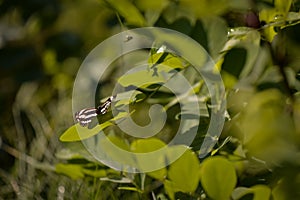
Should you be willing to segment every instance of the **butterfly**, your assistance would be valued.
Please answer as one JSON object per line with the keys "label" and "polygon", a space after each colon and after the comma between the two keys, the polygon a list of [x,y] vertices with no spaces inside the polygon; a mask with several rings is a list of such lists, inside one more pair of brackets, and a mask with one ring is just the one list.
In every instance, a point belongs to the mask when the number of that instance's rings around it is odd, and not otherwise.
{"label": "butterfly", "polygon": [[108,110],[112,102],[115,98],[117,96],[110,96],[104,103],[96,108],[86,108],[79,111],[75,113],[75,118],[78,123],[82,126],[84,127],[88,125],[92,120],[95,117],[99,115],[103,115],[103,114],[107,113]]}

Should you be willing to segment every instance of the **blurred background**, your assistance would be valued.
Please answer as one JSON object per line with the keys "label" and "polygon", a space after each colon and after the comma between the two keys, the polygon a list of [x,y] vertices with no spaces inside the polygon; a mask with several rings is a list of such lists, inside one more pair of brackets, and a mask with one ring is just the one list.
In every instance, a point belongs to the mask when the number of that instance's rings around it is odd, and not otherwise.
{"label": "blurred background", "polygon": [[68,183],[73,185],[74,193],[69,199],[75,198],[77,191],[81,184],[54,173],[54,165],[58,162],[55,153],[62,148],[62,143],[58,139],[61,133],[74,123],[72,113],[72,86],[78,69],[86,55],[98,44],[103,40],[113,34],[121,31],[116,16],[113,11],[104,6],[98,1],[91,0],[85,1],[53,0],[5,1],[0,2],[0,107],[1,118],[0,123],[0,147],[0,178],[0,199],[56,199],[60,184]]}
{"label": "blurred background", "polygon": [[299,97],[300,63],[300,17],[299,13],[300,1],[244,0],[198,1],[188,0],[161,0],[157,1],[127,0],[116,1],[112,0],[88,0],[84,1],[74,0],[1,0],[0,5],[0,199],[97,199],[142,198],[131,191],[116,190],[119,184],[111,182],[102,182],[93,185],[93,179],[86,179],[80,176],[75,178],[57,173],[55,165],[63,161],[56,154],[67,146],[59,140],[59,136],[68,128],[74,124],[72,113],[72,94],[73,84],[77,71],[85,57],[95,46],[108,37],[127,29],[148,26],[164,27],[179,31],[191,37],[201,44],[210,54],[219,67],[227,91],[229,120],[225,124],[221,139],[231,138],[230,142],[226,143],[218,153],[228,158],[234,152],[246,157],[247,164],[240,168],[237,166],[240,186],[251,186],[258,183],[267,185],[274,191],[279,192],[282,198],[277,197],[273,199],[298,199],[300,184],[300,101]]}

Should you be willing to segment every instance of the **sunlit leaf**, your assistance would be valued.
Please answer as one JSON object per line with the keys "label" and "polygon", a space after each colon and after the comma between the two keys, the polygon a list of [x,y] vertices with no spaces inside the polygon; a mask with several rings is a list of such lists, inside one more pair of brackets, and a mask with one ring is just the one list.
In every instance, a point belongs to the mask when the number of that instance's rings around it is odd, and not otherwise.
{"label": "sunlit leaf", "polygon": [[137,7],[143,11],[150,10],[157,10],[161,11],[164,8],[169,4],[170,0],[163,0],[149,1],[139,0],[134,1],[136,2]]}
{"label": "sunlit leaf", "polygon": [[176,199],[175,198],[175,196],[176,188],[174,187],[174,183],[172,181],[166,180],[164,182],[164,188],[166,192],[170,198],[172,200]]}
{"label": "sunlit leaf", "polygon": [[274,29],[276,27],[282,28],[285,27],[286,21],[290,21],[288,19],[288,10],[289,12],[291,6],[292,0],[275,0],[275,8],[271,9],[262,9],[259,15],[259,17],[261,21],[265,21],[267,23],[267,27],[265,27],[263,31],[264,31],[266,39],[270,42],[272,41],[274,37],[277,33]]}
{"label": "sunlit leaf", "polygon": [[129,115],[125,112],[122,112],[117,115],[117,116],[110,120],[98,125],[91,129],[89,129],[85,127],[80,126],[78,123],[72,126],[68,129],[60,136],[60,140],[64,142],[71,142],[83,140],[93,136],[97,134],[101,131],[110,126],[115,124],[113,122],[128,116]]}
{"label": "sunlit leaf", "polygon": [[[178,57],[171,54],[172,53],[161,52],[163,53],[159,53],[153,54],[149,57],[148,62],[150,66],[151,67],[152,67],[157,64],[161,64],[170,67],[169,71],[173,69],[182,69],[186,67],[187,67],[188,64],[182,59]],[[160,71],[161,66],[157,66],[158,70]]]}
{"label": "sunlit leaf", "polygon": [[[163,141],[155,138],[150,138],[148,139],[139,139],[132,142],[131,147],[132,152],[137,153],[149,153],[154,152],[167,146],[166,145]],[[149,156],[146,157],[146,159],[139,157],[136,158],[139,165],[140,169],[144,169],[148,171],[149,166],[165,166],[163,165],[165,157],[164,155],[159,156],[148,154]],[[157,179],[162,180],[164,179],[167,173],[166,168],[164,167],[151,172],[147,172],[147,175]],[[154,163],[158,163],[157,165]]]}
{"label": "sunlit leaf", "polygon": [[221,72],[222,76],[222,79],[224,84],[226,88],[233,88],[237,82],[238,80],[235,76],[230,73],[229,73],[224,70],[224,71]]}
{"label": "sunlit leaf", "polygon": [[154,24],[160,16],[162,11],[169,5],[170,1],[168,0],[160,0],[152,1],[136,0],[135,3],[138,8],[145,13],[145,17],[147,21],[149,26],[154,25]]}
{"label": "sunlit leaf", "polygon": [[116,100],[117,102],[113,106],[117,108],[124,105],[129,105],[131,103],[138,102],[144,99],[146,95],[141,92],[136,90],[133,91],[129,91],[118,93]]}
{"label": "sunlit leaf", "polygon": [[62,149],[58,152],[56,153],[56,157],[60,159],[70,160],[71,159],[81,159],[85,157],[83,156],[79,153],[73,150],[69,149],[65,148],[67,149]]}
{"label": "sunlit leaf", "polygon": [[224,146],[230,141],[231,137],[229,137],[225,138],[225,139],[220,146],[217,147],[219,148],[217,148],[211,152],[212,157],[214,155],[219,151],[220,151],[220,148],[221,150],[223,146]]}
{"label": "sunlit leaf", "polygon": [[180,5],[193,12],[195,16],[196,16],[200,18],[204,16],[220,15],[227,11],[227,10],[229,7],[228,0],[208,0],[210,1],[204,0],[181,0],[180,3]]}
{"label": "sunlit leaf", "polygon": [[[263,9],[259,14],[260,21],[261,20],[271,24],[269,25],[263,29],[264,34],[267,41],[272,42],[274,37],[277,33],[274,29],[274,25],[277,26],[283,25],[283,23],[282,18],[278,19],[278,16],[282,16],[285,14],[282,12],[278,11],[275,9]],[[271,23],[277,23],[272,25]]]}
{"label": "sunlit leaf", "polygon": [[77,141],[79,142],[73,142],[65,143],[64,147],[66,148],[60,150],[55,154],[57,158],[64,160],[80,159],[84,159],[90,162],[96,162],[95,158],[90,154],[86,148],[82,143],[83,142]]}
{"label": "sunlit leaf", "polygon": [[110,135],[107,137],[110,141],[111,142],[119,148],[123,149],[124,150],[129,151],[130,149],[128,142],[127,144],[125,140],[119,137],[111,135]]}
{"label": "sunlit leaf", "polygon": [[269,200],[271,196],[271,190],[268,186],[264,185],[256,185],[250,188],[252,189],[254,194],[254,199],[252,200]]}
{"label": "sunlit leaf", "polygon": [[72,126],[68,129],[61,135],[60,140],[63,142],[71,142],[83,140],[93,136],[97,134],[102,130],[108,127],[109,126],[114,125],[109,121],[107,121],[91,129],[89,129],[85,127],[83,127],[79,124],[78,123]]}
{"label": "sunlit leaf", "polygon": [[251,98],[243,116],[242,115],[241,127],[240,127],[244,136],[244,143],[245,147],[248,151],[248,154],[269,163],[268,164],[281,162],[285,160],[294,160],[296,155],[296,149],[291,143],[294,139],[293,133],[294,130],[291,118],[285,107],[286,105],[285,98],[278,90],[270,89],[256,94]]}
{"label": "sunlit leaf", "polygon": [[246,187],[238,187],[233,190],[235,191],[233,191],[231,196],[233,200],[237,200],[242,198],[244,196],[250,193],[252,193],[252,190]]}
{"label": "sunlit leaf", "polygon": [[167,169],[166,168],[162,168],[154,171],[148,172],[147,171],[147,175],[153,178],[160,180],[164,180],[166,176],[167,172]]}
{"label": "sunlit leaf", "polygon": [[109,162],[110,161],[114,163],[118,163],[122,165],[128,166],[135,166],[135,164],[134,155],[130,154],[130,147],[128,143],[122,138],[114,135],[110,135],[105,137],[101,137],[95,147],[95,151],[100,151],[104,153],[105,157],[103,156],[103,159]]}
{"label": "sunlit leaf", "polygon": [[84,174],[94,177],[103,177],[107,176],[106,170],[102,169],[97,169],[99,170],[94,169],[90,169],[84,168],[83,171]]}
{"label": "sunlit leaf", "polygon": [[[187,8],[175,3],[171,3],[164,11],[162,14],[162,15],[166,20],[169,24],[176,23],[177,20],[188,19],[191,23],[195,23],[196,19],[194,12],[190,12]],[[181,28],[183,28],[182,26]]]}
{"label": "sunlit leaf", "polygon": [[[180,191],[188,193],[193,192],[195,191],[198,185],[199,181],[200,167],[199,160],[197,156],[194,152],[189,149],[184,149],[186,150],[180,157],[180,158],[171,164],[168,171],[168,178],[173,186],[173,190],[176,192]],[[169,151],[173,151],[171,150],[175,148],[174,147],[170,147]],[[181,147],[184,148],[186,147]]]}
{"label": "sunlit leaf", "polygon": [[119,14],[125,18],[127,23],[131,25],[142,26],[143,26],[146,24],[144,18],[140,12],[130,1],[126,0],[105,0],[105,2],[109,3],[114,9],[118,11]]}
{"label": "sunlit leaf", "polygon": [[220,200],[224,200],[231,199],[229,198],[237,182],[237,178],[235,170],[233,165],[229,161],[222,157],[218,156],[214,157],[212,157],[205,160],[202,165],[201,172],[201,182],[204,189],[211,198]]}
{"label": "sunlit leaf", "polygon": [[290,9],[291,5],[293,1],[294,0],[275,0],[275,8],[278,9],[278,10],[284,12],[282,13],[287,13]]}
{"label": "sunlit leaf", "polygon": [[75,180],[78,179],[80,179],[84,177],[84,173],[83,168],[81,165],[75,164],[62,164],[60,163],[56,165],[56,171],[57,173],[61,173],[66,175]]}
{"label": "sunlit leaf", "polygon": [[[154,84],[162,84],[166,82],[171,76],[170,72],[169,74],[170,69],[171,68],[167,67],[163,66],[165,67],[159,67],[159,70],[150,70],[144,69],[121,76],[118,81],[123,87],[134,86],[140,88],[146,88],[151,85]],[[161,69],[163,68],[164,70]]]}
{"label": "sunlit leaf", "polygon": [[248,194],[253,194],[253,200],[269,200],[271,195],[271,189],[268,187],[264,185],[256,185],[250,188],[243,187],[239,187],[234,190],[232,194],[232,199],[235,200],[241,199],[244,196]]}

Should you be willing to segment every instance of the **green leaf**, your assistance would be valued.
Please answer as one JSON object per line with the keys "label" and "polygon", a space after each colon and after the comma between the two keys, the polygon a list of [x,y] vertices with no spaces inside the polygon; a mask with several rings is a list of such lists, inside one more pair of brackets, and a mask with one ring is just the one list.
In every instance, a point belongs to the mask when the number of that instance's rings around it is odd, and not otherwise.
{"label": "green leaf", "polygon": [[78,124],[78,123],[72,126],[63,133],[60,138],[60,141],[65,142],[73,142],[82,140],[93,136],[97,134],[102,130],[107,127],[113,125],[111,122],[107,121],[91,129],[89,129]]}
{"label": "green leaf", "polygon": [[227,0],[185,0],[181,0],[180,3],[180,5],[188,10],[193,13],[196,17],[201,18],[204,16],[220,15],[227,11],[227,10],[229,7],[229,1]]}
{"label": "green leaf", "polygon": [[230,73],[225,71],[226,70],[222,71],[221,70],[222,79],[225,86],[225,88],[226,88],[230,89],[234,87],[238,80],[237,77],[236,77]]}
{"label": "green leaf", "polygon": [[174,183],[172,181],[166,180],[164,182],[164,188],[166,192],[170,198],[172,200],[176,199],[175,198],[175,194],[176,190],[174,186]]}
{"label": "green leaf", "polygon": [[[184,7],[176,3],[171,3],[162,13],[163,18],[167,21],[168,24],[176,23],[177,20],[187,19],[192,23],[194,23],[196,20],[194,13],[194,12],[189,11],[186,7]],[[179,28],[182,29],[181,25]]]}
{"label": "green leaf", "polygon": [[95,158],[90,154],[81,142],[74,142],[70,143],[64,144],[65,148],[58,151],[55,155],[58,159],[65,160],[80,159],[84,159],[91,162],[96,162]]}
{"label": "green leaf", "polygon": [[127,24],[132,25],[139,26],[139,27],[147,25],[144,18],[137,8],[129,1],[127,0],[105,0],[105,2],[106,2],[112,6],[120,15],[124,17],[127,23]]}
{"label": "green leaf", "polygon": [[271,196],[271,189],[265,185],[256,185],[250,188],[243,187],[239,187],[234,190],[232,194],[232,199],[235,200],[241,199],[244,196],[248,194],[253,194],[254,196],[253,200],[269,200]]}
{"label": "green leaf", "polygon": [[119,148],[120,148],[126,151],[130,151],[130,148],[128,143],[123,139],[117,136],[111,135],[110,134],[107,138],[116,146]]}
{"label": "green leaf", "polygon": [[[274,37],[277,33],[274,29],[274,26],[278,26],[283,25],[284,21],[282,21],[282,18],[278,19],[277,16],[283,16],[284,14],[284,13],[279,11],[275,9],[263,9],[259,14],[259,18],[261,21],[265,21],[267,23],[271,25],[269,25],[263,29],[263,31],[264,35],[267,40],[267,41],[272,42]],[[276,24],[271,24],[274,23]]]}
{"label": "green leaf", "polygon": [[128,116],[129,115],[125,112],[119,112],[118,115],[110,120],[98,125],[91,129],[89,129],[85,127],[80,126],[78,123],[72,126],[63,133],[60,137],[60,141],[65,142],[73,142],[82,140],[93,136],[97,134],[101,131],[110,126],[115,124],[113,122]]}
{"label": "green leaf", "polygon": [[[139,139],[132,142],[131,147],[131,151],[135,153],[149,153],[156,151],[165,147],[166,147],[166,144],[162,141],[158,139],[154,138],[151,138],[147,139]],[[140,169],[148,171],[150,165],[151,166],[159,166],[164,162],[165,157],[166,156],[162,155],[158,158],[155,154],[153,157],[150,153],[145,159],[143,158],[145,157],[136,157]],[[147,172],[147,175],[159,180],[163,180],[166,176],[167,172],[165,167],[162,168],[151,172]],[[154,163],[158,163],[157,165]]]}
{"label": "green leaf", "polygon": [[187,193],[191,193],[195,191],[197,187],[199,182],[200,166],[199,160],[197,156],[193,151],[182,146],[178,146],[176,147],[172,147],[168,148],[169,152],[175,150],[175,151],[179,150],[175,148],[181,147],[180,148],[180,149],[184,148],[185,152],[182,154],[180,158],[170,165],[168,172],[168,178],[170,181],[172,185],[174,191],[177,192],[179,191]]}
{"label": "green leaf", "polygon": [[251,72],[259,54],[260,46],[260,41],[261,37],[259,32],[255,30],[248,28],[234,28],[236,29],[231,29],[230,38],[225,45],[222,51],[227,52],[225,56],[223,61],[222,68],[226,68],[226,71],[231,74],[238,78],[239,77],[245,77]]}
{"label": "green leaf", "polygon": [[[95,151],[99,151],[103,152],[103,159],[110,162],[118,163],[123,166],[126,167],[136,166],[136,162],[134,158],[134,155],[130,154],[130,147],[128,143],[124,139],[114,135],[111,135],[103,137],[97,139],[99,143],[96,143]],[[124,168],[124,170],[128,170],[126,169]]]}
{"label": "green leaf", "polygon": [[275,0],[275,8],[271,9],[264,9],[259,13],[259,17],[261,21],[264,21],[268,23],[268,26],[265,27],[264,30],[263,29],[266,38],[269,42],[273,42],[272,41],[277,32],[275,32],[274,27],[275,26],[282,28],[285,27],[286,21],[289,21],[289,17],[288,12],[289,11],[291,6],[292,0]]}
{"label": "green leaf", "polygon": [[230,141],[231,137],[232,136],[229,136],[225,138],[225,139],[220,146],[217,146],[219,147],[211,152],[212,157],[214,155],[219,151]]}
{"label": "green leaf", "polygon": [[135,187],[118,187],[119,190],[122,190],[133,191],[141,193],[142,193],[144,192]]}
{"label": "green leaf", "polygon": [[145,13],[146,14],[144,14],[147,21],[147,24],[150,26],[154,25],[157,20],[161,14],[162,11],[169,5],[170,1],[168,0],[160,0],[150,1],[140,0],[136,0],[135,3],[138,8]]}
{"label": "green leaf", "polygon": [[233,190],[235,191],[233,191],[231,196],[233,200],[237,200],[242,198],[244,196],[248,194],[252,193],[252,190],[248,188],[244,187],[238,187]]}
{"label": "green leaf", "polygon": [[166,146],[166,144],[162,141],[156,138],[150,138],[148,139],[139,139],[132,142],[131,146],[131,150],[136,153],[146,153],[155,151],[160,149]]}
{"label": "green leaf", "polygon": [[128,91],[120,93],[118,93],[117,97],[117,101],[114,106],[116,108],[120,107],[124,105],[129,105],[129,104],[141,101],[145,98],[146,95],[139,91],[135,90],[133,91]]}
{"label": "green leaf", "polygon": [[146,88],[151,85],[154,84],[161,84],[166,82],[171,76],[172,75],[168,72],[170,71],[170,67],[162,66],[164,67],[159,67],[157,71],[155,70],[139,69],[139,71],[136,71],[129,74],[123,75],[118,81],[123,87],[134,86],[140,88]]}
{"label": "green leaf", "polygon": [[[170,53],[163,52],[161,53],[157,53],[153,54],[149,57],[148,62],[151,68],[153,65],[160,64],[165,65],[169,67],[169,71],[173,69],[182,69],[188,66],[188,63],[187,63],[182,59],[180,57],[174,56],[174,55]],[[161,69],[161,66],[156,66],[158,69],[158,71],[160,67]],[[162,69],[164,69],[163,67]]]}
{"label": "green leaf", "polygon": [[273,200],[283,200],[296,199],[294,198],[299,199],[299,182],[295,176],[299,176],[299,171],[297,168],[297,173],[293,172],[288,172],[292,174],[290,174],[280,178],[280,180],[278,180],[276,184],[272,189],[272,194]]}
{"label": "green leaf", "polygon": [[292,2],[292,0],[275,0],[275,8],[280,11],[281,11],[286,14],[290,9]]}
{"label": "green leaf", "polygon": [[81,165],[75,164],[57,164],[55,169],[57,173],[61,173],[66,175],[75,180],[78,179],[80,179],[84,177],[84,173],[83,168]]}
{"label": "green leaf", "polygon": [[254,194],[254,199],[252,200],[269,200],[271,196],[271,189],[265,185],[256,185],[250,188],[253,190]]}
{"label": "green leaf", "polygon": [[97,169],[99,170],[93,169],[88,169],[84,168],[83,171],[83,173],[90,176],[99,178],[100,177],[106,177],[107,175],[106,170],[104,169]]}
{"label": "green leaf", "polygon": [[138,8],[143,11],[150,10],[155,10],[160,11],[166,7],[170,2],[170,0],[162,0],[148,1],[140,0],[136,0],[135,2]]}
{"label": "green leaf", "polygon": [[162,168],[151,172],[147,172],[147,175],[151,177],[161,181],[165,179],[167,173],[167,169],[166,168]]}
{"label": "green leaf", "polygon": [[237,178],[234,165],[224,158],[219,156],[214,156],[216,157],[211,157],[206,159],[203,163],[201,173],[201,182],[204,189],[211,198],[221,200],[225,200],[230,199],[230,196],[237,182]]}
{"label": "green leaf", "polygon": [[[210,55],[213,59],[217,59],[220,55],[220,52],[224,46],[227,40],[228,30],[228,28],[225,21],[220,17],[219,17],[213,16],[215,17],[209,17],[201,19],[206,36],[207,40],[207,49]],[[200,33],[195,33],[198,34]]]}
{"label": "green leaf", "polygon": [[240,121],[240,128],[244,137],[243,141],[249,157],[251,156],[269,163],[269,165],[286,161],[293,162],[297,156],[297,151],[295,146],[291,144],[295,141],[294,127],[290,113],[286,111],[286,98],[281,92],[275,89],[269,89],[262,92],[256,93],[253,97],[249,99],[249,102]]}

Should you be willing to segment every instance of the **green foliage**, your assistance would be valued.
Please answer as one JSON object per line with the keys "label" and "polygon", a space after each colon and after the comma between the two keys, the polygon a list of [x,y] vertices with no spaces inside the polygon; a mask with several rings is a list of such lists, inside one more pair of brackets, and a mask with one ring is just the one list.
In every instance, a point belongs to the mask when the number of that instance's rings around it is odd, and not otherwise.
{"label": "green foliage", "polygon": [[[268,23],[274,23],[274,27],[284,28],[286,24],[293,20],[288,16],[292,14],[292,11],[290,14],[289,12],[292,2],[292,0],[285,1],[283,0],[275,0],[274,4],[274,8],[267,9],[263,9],[260,13],[260,19],[265,21]],[[271,42],[276,34],[275,30],[273,26],[270,26],[264,30],[265,36],[267,40]],[[298,21],[300,16],[298,12],[295,17],[296,21]]]}
{"label": "green foliage", "polygon": [[[300,175],[300,124],[299,33],[300,27],[299,0],[260,0],[256,1],[218,0],[158,0],[154,1],[132,0],[100,0],[99,2],[89,1],[45,1],[44,5],[31,1],[27,4],[14,1],[4,1],[0,3],[1,17],[0,51],[1,81],[0,97],[1,103],[1,149],[9,156],[0,159],[6,163],[1,168],[0,199],[50,199],[54,197],[76,199],[231,199],[275,200],[299,199]],[[217,142],[204,158],[199,159],[199,148],[204,140],[213,108],[205,81],[195,73],[194,65],[201,65],[207,61],[204,51],[199,55],[193,48],[181,55],[166,51],[162,52],[155,48],[143,52],[145,67],[118,78],[120,66],[117,61],[103,82],[99,96],[109,96],[115,81],[122,86],[137,90],[120,93],[114,107],[118,110],[115,118],[109,113],[98,119],[99,124],[90,129],[72,124],[71,103],[72,84],[82,59],[95,44],[120,30],[145,26],[163,27],[176,30],[187,35],[203,46],[216,64],[215,71],[221,74],[226,89],[227,105],[225,126],[220,137],[210,139]],[[151,104],[161,104],[168,118],[165,127],[155,136],[143,139],[137,139],[124,133],[115,125],[131,117],[137,124],[146,125],[150,122],[148,115]],[[103,165],[91,155],[81,143],[95,146],[96,150],[102,151],[112,144],[122,150],[139,154],[167,149],[164,153],[146,159],[136,156],[127,157],[114,150],[104,153],[110,159],[137,165],[147,172],[141,173],[120,172]],[[172,92],[161,86],[177,74],[185,75],[192,87],[177,99]],[[179,144],[168,146],[178,128],[179,119],[190,117],[181,128],[184,136],[197,128],[197,134],[190,148]],[[197,102],[201,111],[199,115],[191,116],[194,108],[190,96],[194,93],[201,97]],[[181,152],[185,152],[173,162],[154,171],[147,171],[150,165],[159,166]],[[185,41],[175,41],[170,45],[177,48],[185,46]],[[195,63],[186,62],[187,55],[194,58]],[[62,132],[59,142],[57,134]],[[141,58],[139,53],[134,59]]]}
{"label": "green foliage", "polygon": [[102,131],[106,128],[110,126],[114,125],[114,122],[128,116],[129,115],[125,112],[119,112],[117,116],[111,119],[110,120],[96,126],[91,129],[88,129],[79,125],[80,124],[76,124],[67,129],[60,137],[60,140],[64,142],[71,142],[80,141],[84,139],[86,139],[95,135]]}
{"label": "green foliage", "polygon": [[[132,152],[137,153],[145,153],[155,151],[160,149],[166,146],[166,144],[160,140],[153,138],[151,139],[140,140],[136,140],[131,144],[131,148]],[[151,172],[148,172],[147,175],[153,178],[160,180],[164,180],[165,177],[167,172],[166,168],[162,168]],[[148,169],[145,167],[150,164],[151,166],[151,162],[159,162],[159,158],[156,157],[155,160],[150,159],[142,160],[137,160],[139,166],[143,169],[143,168]]]}
{"label": "green foliage", "polygon": [[[249,104],[245,110],[245,114],[242,119],[241,128],[244,140],[245,147],[250,155],[267,162],[270,164],[275,163],[280,163],[284,161],[292,161],[297,158],[295,147],[290,145],[297,139],[295,133],[291,116],[288,113],[284,112],[285,106],[284,98],[281,93],[276,90],[267,90],[256,94],[251,98]],[[264,151],[260,151],[259,149],[264,149]],[[251,126],[256,123],[255,127]]]}
{"label": "green foliage", "polygon": [[140,12],[130,1],[124,0],[119,1],[115,0],[105,0],[105,3],[109,4],[112,8],[116,10],[116,12],[123,16],[125,18],[126,22],[128,25],[143,26],[145,25],[145,21],[144,18]]}
{"label": "green foliage", "polygon": [[[170,197],[174,196],[174,193],[180,191],[180,192],[191,193],[195,192],[197,188],[199,181],[199,174],[200,170],[199,161],[195,153],[188,149],[187,149],[183,155],[180,158],[170,165],[170,167],[168,171],[167,179],[169,179],[165,181],[165,188]],[[182,148],[184,147],[180,147],[178,148]]]}
{"label": "green foliage", "polygon": [[221,157],[216,156],[206,159],[203,163],[201,169],[201,183],[204,189],[207,193],[212,199],[218,199],[222,200],[229,199],[233,190],[235,187],[237,182],[237,178],[234,165],[227,160],[226,159]]}
{"label": "green foliage", "polygon": [[77,179],[85,177],[84,176],[83,169],[77,164],[58,164],[56,167],[56,172],[58,173],[62,173],[68,176],[73,179]]}
{"label": "green foliage", "polygon": [[228,9],[229,1],[227,0],[220,0],[222,1],[214,0],[210,1],[202,0],[199,1],[195,0],[182,0],[181,2],[180,0],[180,5],[185,9],[192,13],[194,17],[200,18],[206,16],[216,15],[220,15],[224,13]]}
{"label": "green foliage", "polygon": [[264,185],[256,185],[250,188],[240,187],[236,188],[232,195],[232,197],[234,200],[237,199],[241,199],[242,197],[250,194],[253,195],[253,200],[266,200],[270,199],[271,195],[271,191],[270,188]]}

